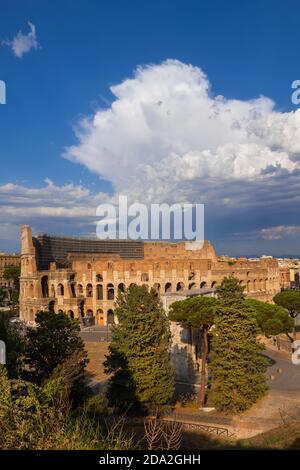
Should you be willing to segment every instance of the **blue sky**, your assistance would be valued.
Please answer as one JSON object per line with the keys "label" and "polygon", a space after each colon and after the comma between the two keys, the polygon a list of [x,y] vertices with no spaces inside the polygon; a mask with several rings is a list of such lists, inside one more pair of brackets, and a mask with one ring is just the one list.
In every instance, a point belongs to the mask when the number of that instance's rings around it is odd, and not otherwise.
{"label": "blue sky", "polygon": [[[141,1],[51,0],[28,1],[0,0],[0,79],[5,81],[7,89],[7,105],[0,105],[0,198],[2,226],[0,230],[0,250],[18,249],[18,225],[29,222],[36,231],[83,234],[93,231],[92,216],[84,217],[85,208],[96,208],[104,193],[111,197],[119,191],[130,191],[132,184],[125,185],[123,176],[129,181],[132,176],[141,181],[141,188],[135,187],[135,195],[149,185],[149,191],[157,195],[155,201],[177,202],[176,194],[207,205],[206,237],[211,239],[218,251],[240,255],[253,253],[300,254],[299,229],[297,146],[299,142],[297,107],[291,103],[291,82],[300,78],[299,57],[300,30],[299,25],[300,4],[295,1],[221,1],[163,0]],[[134,139],[136,119],[131,120],[130,99],[147,101],[147,97],[161,94],[163,103],[167,103],[178,80],[190,82],[191,73],[188,64],[204,72],[210,84],[210,97],[221,95],[230,103],[235,100],[246,104],[264,95],[274,102],[272,110],[265,111],[266,103],[259,104],[240,117],[243,124],[258,107],[264,116],[262,126],[272,134],[279,133],[275,140],[263,135],[256,152],[267,152],[248,174],[239,160],[237,175],[221,177],[214,170],[218,164],[227,166],[225,152],[251,159],[253,150],[245,150],[249,142],[242,139],[238,149],[227,147],[237,137],[232,135],[205,142],[206,125],[183,131],[178,146],[157,142],[157,122],[153,124],[151,150],[147,147],[148,157],[143,161],[144,142],[140,129],[136,129],[136,138],[140,143],[139,150]],[[165,176],[170,185],[166,194],[158,193],[153,181],[143,180],[144,170],[141,174],[130,164],[124,166],[123,175],[112,176],[107,155],[96,148],[102,141],[101,128],[94,132],[94,138],[76,133],[85,116],[91,119],[111,106],[116,99],[121,106],[128,104],[128,120],[124,123],[116,111],[112,132],[104,136],[105,148],[114,153],[111,163],[118,171],[119,161],[133,157],[139,165],[151,165],[151,151],[160,153],[160,160],[175,154],[191,167],[192,176],[187,180]],[[34,25],[38,46],[17,57],[11,43],[21,29],[23,36],[30,32],[29,21]],[[205,163],[202,151],[210,151],[214,159],[214,168],[207,176],[198,166]],[[183,115],[192,122],[201,120],[193,105],[193,96],[189,90],[190,103]],[[123,87],[117,97],[109,87],[124,84],[124,79],[131,79],[130,93]],[[179,116],[163,125],[172,126],[169,138],[175,139]],[[142,78],[134,79],[137,66],[144,66]],[[157,160],[152,162],[156,172],[163,173]],[[157,80],[158,92],[153,83],[149,86],[148,80]],[[195,152],[199,161],[196,165],[191,159]],[[286,124],[288,112],[293,112],[292,118]],[[254,127],[252,116],[246,127]],[[216,150],[218,146],[226,147],[226,152]],[[270,172],[269,166],[274,166],[274,157],[276,170]],[[88,156],[92,141],[95,147]],[[288,158],[297,164],[290,166]],[[168,58],[178,62],[167,63]],[[256,128],[256,146],[259,132]],[[281,145],[285,137],[289,142]],[[121,142],[115,149],[115,141]],[[206,188],[208,178],[211,184]]]}

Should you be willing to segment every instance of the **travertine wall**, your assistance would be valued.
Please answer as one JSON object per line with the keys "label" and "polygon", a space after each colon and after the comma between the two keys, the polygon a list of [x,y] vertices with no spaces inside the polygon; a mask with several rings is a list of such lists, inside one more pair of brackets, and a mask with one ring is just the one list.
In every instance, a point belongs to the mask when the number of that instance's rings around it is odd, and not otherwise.
{"label": "travertine wall", "polygon": [[68,253],[66,268],[61,268],[59,263],[52,262],[45,271],[37,271],[36,255],[30,226],[22,226],[21,231],[22,250],[21,257],[20,303],[20,317],[26,321],[34,321],[36,312],[43,310],[65,311],[74,318],[93,316],[97,324],[104,325],[115,320],[113,315],[114,303],[118,290],[123,290],[132,283],[145,284],[156,289],[159,295],[198,289],[205,287],[215,287],[226,276],[235,275],[245,287],[248,296],[271,301],[275,293],[279,291],[279,269],[276,260],[265,260],[258,262],[241,262],[230,266],[225,262],[218,262],[213,246],[207,240],[201,249],[192,244],[180,243],[148,242],[144,244],[144,259],[123,259],[120,254],[106,253]]}
{"label": "travertine wall", "polygon": [[13,266],[19,266],[20,264],[20,256],[16,254],[2,253],[0,253],[0,287],[13,287],[13,279],[6,279],[3,277],[4,273],[6,267]]}

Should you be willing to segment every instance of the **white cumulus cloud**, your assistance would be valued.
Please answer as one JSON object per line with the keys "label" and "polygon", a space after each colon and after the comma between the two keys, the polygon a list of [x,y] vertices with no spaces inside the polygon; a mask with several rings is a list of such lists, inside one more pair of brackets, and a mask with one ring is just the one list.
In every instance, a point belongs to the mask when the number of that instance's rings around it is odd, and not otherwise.
{"label": "white cumulus cloud", "polygon": [[65,149],[65,157],[75,162],[83,164],[93,172],[112,182],[116,192],[123,192],[143,200],[184,201],[205,202],[208,193],[217,189],[220,200],[227,204],[239,199],[239,194],[232,195],[230,182],[249,182],[253,191],[253,182],[263,187],[283,172],[292,174],[299,169],[300,147],[300,110],[284,113],[276,111],[273,101],[266,97],[245,101],[213,95],[208,78],[200,68],[174,60],[168,60],[158,65],[149,65],[137,68],[133,76],[110,88],[115,98],[110,108],[96,110],[94,115],[83,119],[75,130],[78,143]]}

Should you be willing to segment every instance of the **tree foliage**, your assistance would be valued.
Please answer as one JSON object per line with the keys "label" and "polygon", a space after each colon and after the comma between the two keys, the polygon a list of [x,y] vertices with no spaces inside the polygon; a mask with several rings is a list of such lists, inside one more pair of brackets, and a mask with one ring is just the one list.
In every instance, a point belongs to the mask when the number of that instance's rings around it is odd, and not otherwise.
{"label": "tree foliage", "polygon": [[110,425],[95,420],[82,410],[78,409],[76,413],[72,412],[68,406],[68,398],[64,393],[64,378],[49,379],[42,387],[22,380],[9,380],[5,368],[0,366],[0,449],[49,450],[126,450],[134,448],[133,436],[125,432],[122,420],[118,420]]}
{"label": "tree foliage", "polygon": [[254,313],[254,317],[262,333],[267,336],[276,335],[283,333],[287,334],[292,331],[294,325],[294,321],[289,315],[288,311],[284,308],[279,305],[271,304],[254,299],[246,299],[246,302],[249,307],[253,309]]}
{"label": "tree foliage", "polygon": [[212,351],[211,356],[210,369],[212,384],[210,395],[213,402],[218,409],[229,413],[237,413],[245,410],[255,403],[264,394],[266,389],[265,380],[266,360],[261,354],[263,347],[257,340],[258,328],[253,318],[245,311],[241,308],[236,308],[232,306],[222,306],[218,311],[212,343]]}
{"label": "tree foliage", "polygon": [[170,360],[171,338],[169,322],[154,291],[149,292],[146,286],[131,285],[126,291],[117,297],[115,312],[119,323],[112,328],[112,341],[109,347],[109,352],[105,364],[106,372],[113,374],[108,387],[108,398],[110,403],[124,409],[131,405],[141,405],[147,408],[154,407],[168,403],[172,396],[174,386],[173,371]]}
{"label": "tree foliage", "polygon": [[5,267],[3,275],[4,279],[10,280],[12,279],[14,283],[14,286],[17,291],[19,291],[19,287],[20,271],[21,270],[20,266],[9,266]]}
{"label": "tree foliage", "polygon": [[257,337],[259,333],[258,325],[255,319],[255,313],[245,300],[242,288],[235,278],[225,278],[218,289],[219,303],[216,316],[209,369],[211,376],[211,384],[210,397],[218,409],[229,413],[237,413],[245,410],[257,401],[266,391],[265,372],[267,364],[266,358],[262,354],[263,346],[258,342]]}
{"label": "tree foliage", "polygon": [[244,286],[240,285],[239,280],[233,277],[225,277],[220,285],[216,289],[216,293],[219,300],[223,305],[236,305],[244,301],[245,297],[244,292]]}
{"label": "tree foliage", "polygon": [[73,361],[77,366],[77,371],[78,377],[72,383],[73,388],[77,386],[81,389],[85,368],[88,361],[87,354],[84,349],[84,343],[80,335],[80,326],[77,320],[70,319],[65,313],[55,313],[42,311],[36,315],[36,328],[28,328],[26,339],[25,356],[24,360],[29,369],[27,377],[38,384],[51,376],[57,367],[62,367],[62,363],[67,360]]}
{"label": "tree foliage", "polygon": [[288,310],[289,313],[292,318],[296,318],[296,317],[300,312],[300,292],[298,291],[284,291],[277,293],[274,297],[274,302],[278,305]]}

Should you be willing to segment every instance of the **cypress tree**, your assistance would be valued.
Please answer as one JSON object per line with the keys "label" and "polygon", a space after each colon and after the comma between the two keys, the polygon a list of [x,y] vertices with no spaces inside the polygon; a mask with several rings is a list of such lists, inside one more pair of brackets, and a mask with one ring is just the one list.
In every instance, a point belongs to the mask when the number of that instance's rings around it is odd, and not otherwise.
{"label": "cypress tree", "polygon": [[233,278],[226,278],[218,290],[220,294],[220,305],[217,311],[212,346],[212,351],[210,355],[210,368],[211,384],[210,397],[217,409],[230,413],[238,413],[247,409],[263,396],[266,390],[265,373],[267,362],[266,358],[262,355],[263,347],[257,339],[260,331],[256,322],[253,309],[247,304],[237,280]]}
{"label": "cypress tree", "polygon": [[120,293],[117,299],[115,311],[119,323],[113,326],[112,333],[112,338],[105,364],[106,372],[113,374],[110,380],[108,390],[108,398],[110,403],[124,409],[131,405],[140,405],[145,408],[152,408],[168,403],[173,394],[174,386],[173,370],[170,362],[171,340],[169,321],[154,291],[149,292],[147,286],[138,286],[133,284],[126,290],[124,294]]}

